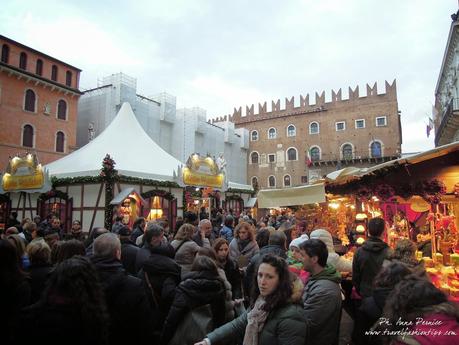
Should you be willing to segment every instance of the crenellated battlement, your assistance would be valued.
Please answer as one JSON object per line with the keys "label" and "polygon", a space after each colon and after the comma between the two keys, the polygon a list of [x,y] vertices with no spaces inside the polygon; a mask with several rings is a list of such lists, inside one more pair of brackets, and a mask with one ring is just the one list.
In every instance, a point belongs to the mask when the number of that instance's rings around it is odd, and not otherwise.
{"label": "crenellated battlement", "polygon": [[358,84],[354,89],[348,86],[348,99],[343,99],[341,87],[338,91],[331,90],[331,101],[326,103],[326,94],[324,90],[321,93],[315,92],[315,103],[311,105],[309,94],[300,95],[300,103],[298,107],[295,107],[295,97],[285,98],[284,107],[281,107],[281,99],[271,101],[271,111],[268,111],[268,102],[258,103],[258,112],[256,113],[254,104],[245,107],[244,114],[242,107],[234,108],[232,115],[219,116],[208,121],[210,123],[229,121],[236,124],[286,116],[325,111],[330,107],[339,106],[340,103],[356,102],[380,97],[385,97],[389,100],[397,100],[396,85],[396,80],[394,79],[391,85],[385,80],[385,92],[378,95],[377,81],[371,86],[366,83],[366,96],[360,96],[359,88]]}

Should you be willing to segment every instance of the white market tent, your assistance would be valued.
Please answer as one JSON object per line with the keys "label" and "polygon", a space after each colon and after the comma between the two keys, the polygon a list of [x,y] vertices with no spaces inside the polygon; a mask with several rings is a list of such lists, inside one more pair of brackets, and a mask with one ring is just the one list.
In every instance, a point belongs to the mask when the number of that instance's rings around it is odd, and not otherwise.
{"label": "white market tent", "polygon": [[164,181],[174,181],[175,175],[182,163],[165,151],[147,135],[137,120],[129,103],[125,102],[116,116],[107,128],[97,137],[81,148],[64,157],[45,166],[51,176],[59,178],[85,176],[95,176],[99,175],[104,157],[108,153],[115,162],[115,167],[121,175]]}

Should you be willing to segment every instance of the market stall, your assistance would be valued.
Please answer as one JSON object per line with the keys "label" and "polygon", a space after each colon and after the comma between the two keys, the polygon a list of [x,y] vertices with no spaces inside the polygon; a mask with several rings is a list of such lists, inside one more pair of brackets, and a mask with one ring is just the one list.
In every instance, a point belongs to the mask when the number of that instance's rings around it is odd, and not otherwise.
{"label": "market stall", "polygon": [[[62,217],[63,211],[67,212],[65,230],[70,229],[71,220],[80,220],[83,230],[88,231],[95,227],[111,227],[115,213],[123,207],[128,208],[139,207],[130,215],[129,224],[136,215],[149,215],[157,205],[156,215],[161,210],[163,219],[168,220],[172,225],[176,215],[182,213],[183,189],[179,186],[176,174],[182,163],[163,150],[147,135],[138,122],[128,103],[123,103],[117,115],[102,133],[86,145],[64,157],[43,167],[43,172],[50,175],[51,183],[46,190],[32,190],[25,200],[23,193],[14,190],[9,193],[12,211],[24,204],[28,206],[27,210],[18,217],[33,216],[37,210],[43,217],[52,212]],[[136,203],[131,201],[122,206],[110,203],[121,193],[130,187],[147,202]],[[155,196],[158,196],[160,203],[155,203]]]}
{"label": "market stall", "polygon": [[[459,297],[459,240],[458,236],[459,194],[459,141],[418,154],[388,162],[370,168],[357,170],[347,174],[335,174],[326,180],[326,189],[329,194],[354,198],[356,210],[356,218],[360,214],[362,219],[382,216],[386,221],[388,230],[386,239],[390,246],[394,246],[400,238],[408,238],[416,242],[419,249],[417,255],[424,263],[435,284],[453,297]],[[360,224],[364,228],[364,223],[355,225],[354,232]]]}

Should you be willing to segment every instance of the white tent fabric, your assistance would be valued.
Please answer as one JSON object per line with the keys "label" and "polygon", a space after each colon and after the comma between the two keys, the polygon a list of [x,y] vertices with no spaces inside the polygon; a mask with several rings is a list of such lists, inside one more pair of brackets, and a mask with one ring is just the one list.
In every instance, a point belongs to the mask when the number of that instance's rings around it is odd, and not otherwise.
{"label": "white tent fabric", "polygon": [[260,190],[257,195],[258,203],[258,208],[271,208],[287,206],[292,206],[316,203],[322,203],[326,201],[324,184],[320,182],[319,184],[309,185],[282,189]]}
{"label": "white tent fabric", "polygon": [[60,177],[97,176],[100,172],[104,157],[108,153],[116,163],[115,167],[121,175],[159,180],[174,181],[174,173],[182,163],[165,151],[149,137],[138,122],[129,103],[124,103],[117,115],[107,128],[97,137],[81,148],[64,157],[45,166],[51,176]]}

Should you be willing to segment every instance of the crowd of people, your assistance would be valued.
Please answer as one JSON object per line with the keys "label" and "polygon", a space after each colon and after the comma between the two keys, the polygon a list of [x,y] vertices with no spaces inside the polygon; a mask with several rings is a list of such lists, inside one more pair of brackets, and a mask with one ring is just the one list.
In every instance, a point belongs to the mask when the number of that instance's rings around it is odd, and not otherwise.
{"label": "crowd of people", "polygon": [[71,231],[65,232],[58,217],[51,215],[42,221],[39,217],[18,221],[13,213],[0,239],[0,324],[2,344],[42,342],[49,344],[67,343],[128,344],[270,345],[405,344],[459,344],[459,307],[430,282],[422,263],[415,259],[416,246],[409,240],[400,240],[393,251],[383,240],[386,223],[380,218],[371,219],[368,224],[368,238],[350,259],[335,250],[336,240],[328,229],[311,229],[290,216],[265,217],[257,221],[247,214],[239,217],[224,213],[210,219],[202,214],[186,213],[173,230],[165,220],[147,221],[140,216],[130,229],[120,218],[116,219],[111,229],[95,228],[88,233],[83,231],[78,220],[73,221]]}

